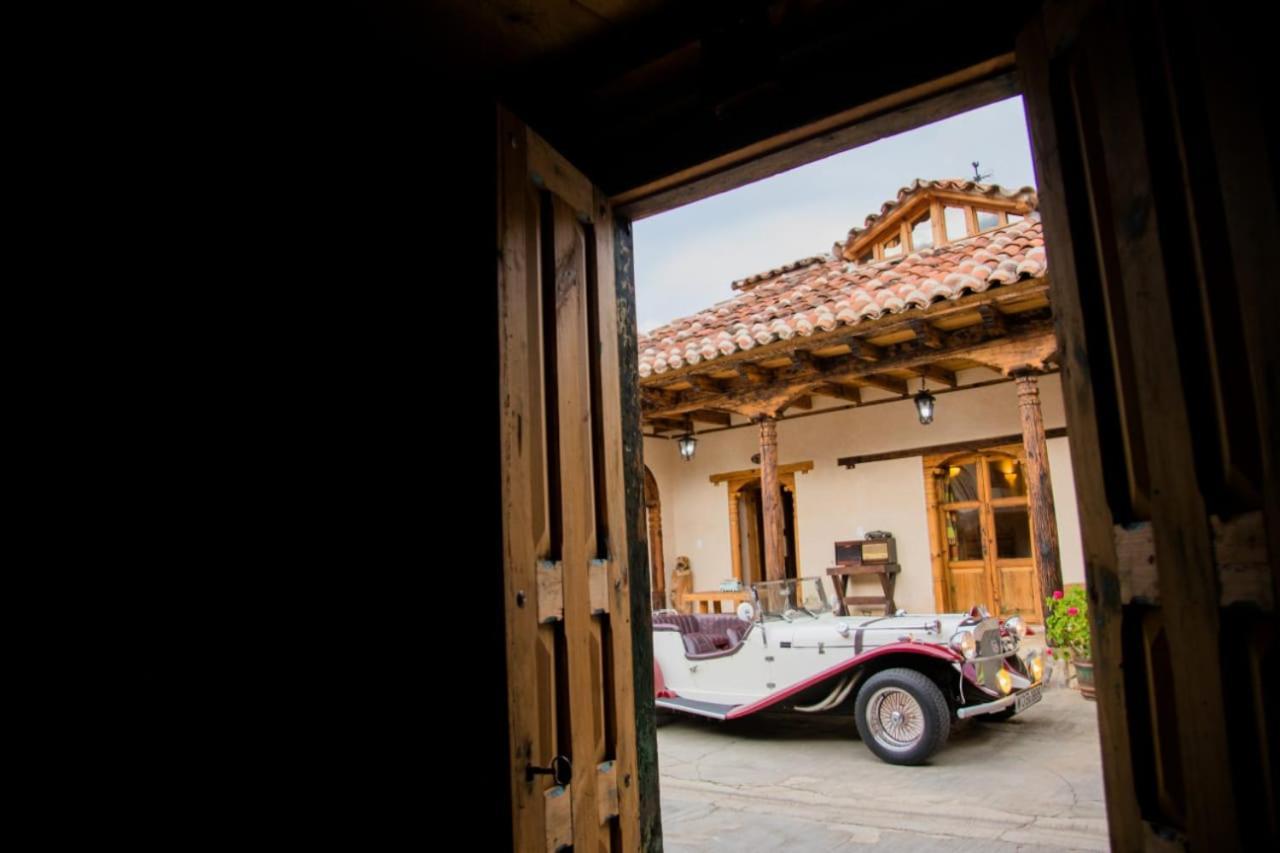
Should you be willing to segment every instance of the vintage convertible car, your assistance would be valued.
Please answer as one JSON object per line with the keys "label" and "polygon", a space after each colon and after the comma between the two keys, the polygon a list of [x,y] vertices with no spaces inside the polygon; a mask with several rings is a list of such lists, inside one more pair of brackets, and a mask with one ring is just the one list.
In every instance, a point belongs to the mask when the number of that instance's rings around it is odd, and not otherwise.
{"label": "vintage convertible car", "polygon": [[847,708],[851,699],[860,738],[878,757],[893,764],[918,764],[928,759],[948,738],[952,719],[979,716],[1007,718],[1041,700],[1043,663],[1037,651],[1019,656],[1019,645],[1028,629],[1019,616],[998,621],[976,606],[969,614],[850,616],[834,613],[821,578],[756,583],[751,589],[753,602],[740,604],[737,614],[685,614],[660,610],[653,614],[656,704],[660,711],[682,712],[720,720],[741,718],[768,708],[819,714]]}

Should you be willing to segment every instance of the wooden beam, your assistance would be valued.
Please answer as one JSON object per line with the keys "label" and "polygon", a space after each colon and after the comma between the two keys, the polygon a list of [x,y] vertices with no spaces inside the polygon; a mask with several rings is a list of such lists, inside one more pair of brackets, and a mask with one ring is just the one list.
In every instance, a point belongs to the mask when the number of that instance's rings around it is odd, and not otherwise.
{"label": "wooden beam", "polygon": [[652,182],[616,193],[609,201],[626,216],[637,219],[678,207],[849,149],[1015,95],[1012,54],[985,61],[964,70],[871,101],[804,126],[780,134]]}
{"label": "wooden beam", "polygon": [[[850,344],[854,340],[865,344],[869,339],[911,330],[911,322],[919,320],[931,322],[957,315],[972,315],[980,305],[991,303],[1024,302],[1030,298],[1047,294],[1051,284],[1046,276],[997,287],[980,293],[972,293],[955,300],[943,300],[925,309],[914,309],[901,313],[883,315],[877,319],[863,319],[853,327],[842,325],[828,332],[817,330],[808,337],[798,336],[743,350],[694,365],[688,364],[646,377],[640,381],[644,388],[661,388],[683,381],[691,374],[734,371],[744,364],[758,365],[761,361],[790,357],[792,351],[800,348],[811,352]],[[1017,314],[1011,328],[1017,328],[1039,316],[1050,317],[1049,309],[1045,308]],[[875,351],[867,350],[869,356]]]}
{"label": "wooden beam", "polygon": [[849,347],[851,355],[861,360],[869,362],[876,362],[884,359],[884,349],[857,337],[849,337],[844,343]]}
{"label": "wooden beam", "polygon": [[788,409],[795,408],[806,410],[811,410],[813,404],[811,395],[803,395],[796,398],[783,408],[783,412]]}
{"label": "wooden beam", "polygon": [[945,227],[945,221],[943,204],[935,197],[931,199],[930,210],[931,224],[933,236],[933,245],[935,249],[942,246],[948,242]]}
{"label": "wooden beam", "polygon": [[693,374],[685,378],[695,388],[702,391],[719,392],[724,390],[724,383],[712,377],[704,375]]}
{"label": "wooden beam", "polygon": [[[986,364],[999,363],[1011,359],[1019,366],[1041,365],[1056,348],[1050,322],[1042,317],[1017,326],[1017,331],[1010,336],[996,341],[987,341],[982,327],[972,326],[947,333],[944,348],[936,350],[927,348],[918,341],[910,340],[884,348],[883,361],[868,363],[851,354],[822,360],[822,368],[793,365],[775,371],[771,382],[747,384],[737,383],[720,395],[703,392],[683,392],[677,401],[658,410],[646,408],[647,418],[672,417],[707,408],[730,409],[746,416],[776,412],[797,396],[808,393],[814,385],[843,381],[863,382],[870,376],[892,369],[914,369],[945,358],[964,358]],[[884,377],[882,385],[889,382],[892,393],[906,394],[905,382]]]}
{"label": "wooden beam", "polygon": [[[757,479],[761,478],[761,468],[755,468],[716,473],[710,476],[709,480],[712,484]],[[809,460],[797,463],[780,464],[776,467],[780,478],[785,474],[806,473],[813,470],[815,462]]]}
{"label": "wooden beam", "polygon": [[938,329],[928,322],[923,320],[913,320],[910,325],[917,338],[926,346],[933,349],[940,349],[943,345],[943,341]]}
{"label": "wooden beam", "polygon": [[978,312],[982,318],[983,326],[993,335],[1001,335],[1006,332],[1006,328],[1003,314],[995,309],[991,304],[984,304],[977,307]]}
{"label": "wooden beam", "polygon": [[763,369],[752,363],[743,363],[736,366],[740,377],[750,382],[757,383],[762,383],[768,381],[768,373]]}
{"label": "wooden beam", "polygon": [[659,432],[665,432],[669,431],[678,432],[683,432],[687,430],[689,425],[687,421],[682,419],[677,419],[657,417],[644,417],[644,423],[648,424]]}
{"label": "wooden beam", "polygon": [[893,377],[873,374],[859,377],[858,381],[863,384],[893,393],[906,396],[909,392],[907,384],[905,380]]}
{"label": "wooden beam", "polygon": [[916,369],[917,374],[934,381],[952,388],[957,388],[957,380],[955,372],[932,365],[923,365]]}
{"label": "wooden beam", "polygon": [[1058,357],[1058,348],[1056,339],[1051,335],[1034,340],[1004,341],[995,343],[987,348],[972,360],[998,371],[1007,376],[1018,369],[1031,369],[1042,370]]}
{"label": "wooden beam", "polygon": [[796,349],[790,353],[793,363],[811,365],[815,364],[815,358],[811,350],[803,349]]}
{"label": "wooden beam", "polygon": [[721,426],[728,426],[732,422],[729,413],[705,410],[697,410],[689,414],[690,419],[694,421]]}
{"label": "wooden beam", "polygon": [[[985,438],[938,444],[921,446],[882,453],[843,457],[836,459],[837,465],[848,468],[853,468],[860,464],[908,458],[979,451],[989,448],[1018,443],[1022,441],[1022,434],[1012,434]],[[1065,437],[1068,430],[1064,427],[1045,430],[1046,439]]]}
{"label": "wooden beam", "polygon": [[676,403],[679,399],[678,393],[665,391],[661,389],[650,387],[641,387],[640,392],[642,406],[647,409],[663,409]]}
{"label": "wooden beam", "polygon": [[855,386],[847,386],[830,383],[814,385],[810,390],[814,394],[838,399],[857,404],[862,403],[860,390]]}

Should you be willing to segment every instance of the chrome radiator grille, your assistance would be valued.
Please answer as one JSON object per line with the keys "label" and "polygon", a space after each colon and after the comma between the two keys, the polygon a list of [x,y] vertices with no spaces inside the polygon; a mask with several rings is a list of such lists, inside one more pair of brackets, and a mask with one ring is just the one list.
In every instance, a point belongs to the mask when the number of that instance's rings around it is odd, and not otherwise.
{"label": "chrome radiator grille", "polygon": [[977,642],[977,657],[984,657],[1005,655],[1013,652],[1013,637],[1001,638],[998,626],[994,627],[980,633],[976,638]]}

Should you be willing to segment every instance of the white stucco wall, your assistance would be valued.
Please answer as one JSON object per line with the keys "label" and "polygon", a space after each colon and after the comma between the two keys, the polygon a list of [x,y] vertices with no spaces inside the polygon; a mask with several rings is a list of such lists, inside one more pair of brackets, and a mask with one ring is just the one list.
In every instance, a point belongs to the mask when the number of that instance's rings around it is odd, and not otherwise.
{"label": "white stucco wall", "polygon": [[[897,604],[909,610],[934,609],[922,461],[919,456],[842,468],[835,463],[838,457],[879,453],[963,440],[1021,434],[1014,383],[940,395],[933,424],[919,425],[913,403],[904,401],[779,422],[778,426],[779,464],[813,461],[814,470],[796,477],[800,575],[822,575],[833,560],[833,542],[854,538],[858,528],[888,530],[896,536],[901,570],[896,589]],[[680,460],[675,441],[645,438],[645,460],[658,483],[662,502],[665,562],[668,580],[678,554],[690,557],[697,590],[712,590],[732,575],[726,485],[711,485],[710,475],[755,467],[749,458],[758,451],[758,430],[751,426],[701,436],[694,461]],[[1064,582],[1083,582],[1082,552],[1067,438],[1049,440],[1050,466],[1055,495]],[[1040,379],[1042,407],[1046,429],[1065,426],[1059,379],[1056,375]],[[961,384],[996,378],[989,370],[962,371]],[[864,389],[864,401],[891,395]],[[865,586],[865,594],[879,594],[874,579]]]}

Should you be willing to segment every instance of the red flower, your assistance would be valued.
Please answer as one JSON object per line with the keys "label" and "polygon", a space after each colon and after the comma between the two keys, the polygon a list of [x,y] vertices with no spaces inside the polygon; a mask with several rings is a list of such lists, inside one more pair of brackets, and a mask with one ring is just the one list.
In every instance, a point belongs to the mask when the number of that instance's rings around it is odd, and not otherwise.
{"label": "red flower", "polygon": [[1068,608],[1067,613],[1070,616],[1077,616],[1079,612],[1077,607],[1073,606]]}
{"label": "red flower", "polygon": [[1056,600],[1061,600],[1064,596],[1063,590],[1055,590],[1052,597]]}
{"label": "red flower", "polygon": [[1051,657],[1053,656],[1053,649],[1047,647],[1046,650],[1047,655]]}

